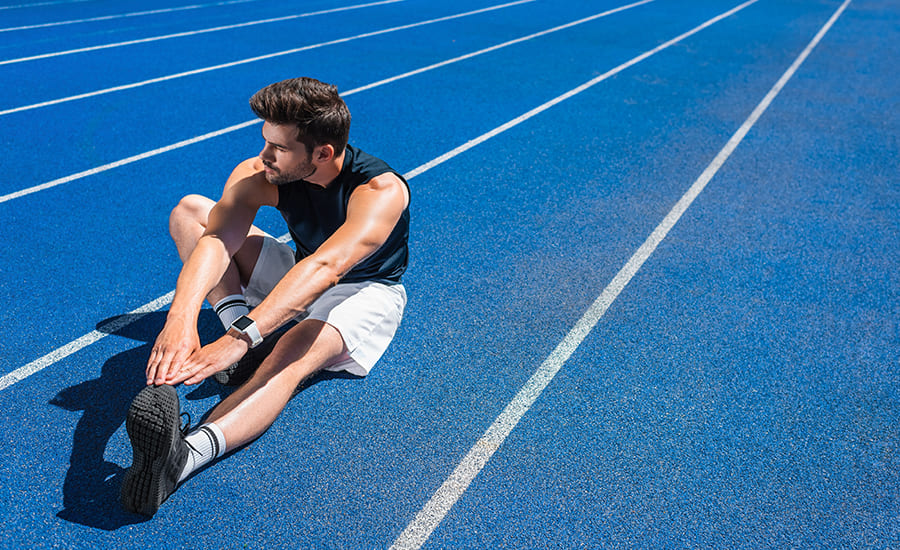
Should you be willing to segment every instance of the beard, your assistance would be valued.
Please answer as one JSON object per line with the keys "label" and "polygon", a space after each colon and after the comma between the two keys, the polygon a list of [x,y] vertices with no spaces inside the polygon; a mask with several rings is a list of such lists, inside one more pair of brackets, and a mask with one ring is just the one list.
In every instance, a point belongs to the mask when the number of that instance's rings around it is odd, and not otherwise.
{"label": "beard", "polygon": [[283,171],[276,168],[264,160],[263,163],[270,171],[265,171],[265,176],[268,182],[274,185],[278,186],[305,179],[314,175],[317,169],[311,162],[305,162],[291,170],[287,171]]}

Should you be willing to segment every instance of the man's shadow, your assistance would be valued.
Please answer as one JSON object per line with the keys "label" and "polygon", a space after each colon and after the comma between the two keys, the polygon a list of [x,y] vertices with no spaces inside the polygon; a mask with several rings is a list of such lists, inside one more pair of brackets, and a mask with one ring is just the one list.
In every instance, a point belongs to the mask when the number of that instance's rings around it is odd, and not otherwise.
{"label": "man's shadow", "polygon": [[[63,509],[56,515],[62,519],[95,528],[112,530],[149,519],[123,511],[118,501],[120,484],[126,468],[104,460],[104,453],[110,439],[123,424],[132,399],[146,385],[144,372],[152,344],[164,324],[166,312],[153,312],[145,315],[121,316],[106,320],[97,325],[96,330],[146,343],[113,356],[106,361],[102,368],[100,377],[62,390],[49,403],[71,411],[84,411],[74,430],[70,463],[63,487]],[[202,340],[207,341],[215,337],[218,320],[210,310],[203,310],[199,327]],[[220,392],[224,395],[228,390],[210,382],[201,385],[187,397],[196,399],[205,398]]]}
{"label": "man's shadow", "polygon": [[[125,315],[106,320],[97,325],[97,330],[138,341],[145,344],[109,358],[102,367],[100,378],[86,381],[60,391],[49,403],[70,411],[84,411],[74,430],[70,463],[63,486],[63,509],[56,514],[61,519],[90,527],[111,531],[123,526],[146,521],[150,518],[125,512],[119,504],[119,491],[126,468],[104,459],[105,450],[111,438],[123,424],[132,399],[146,385],[144,371],[152,345],[165,322],[166,312],[155,312],[142,315]],[[203,309],[198,327],[202,343],[207,343],[222,334],[222,327],[212,310]],[[184,396],[192,401],[217,396],[221,400],[233,390],[208,380]],[[295,394],[325,380],[357,377],[340,373],[322,372],[304,381]]]}

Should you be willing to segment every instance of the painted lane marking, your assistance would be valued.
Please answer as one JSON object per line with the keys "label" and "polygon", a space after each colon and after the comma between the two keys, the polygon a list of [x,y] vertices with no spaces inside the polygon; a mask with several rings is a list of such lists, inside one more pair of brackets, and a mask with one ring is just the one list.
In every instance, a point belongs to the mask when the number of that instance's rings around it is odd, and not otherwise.
{"label": "painted lane marking", "polygon": [[262,121],[256,119],[202,135],[129,157],[45,183],[5,195],[0,196],[0,203],[5,202],[89,176],[97,174],[116,168],[194,144],[238,130],[257,124]]}
{"label": "painted lane marking", "polygon": [[517,0],[512,2],[429,20],[394,27],[286,50],[192,70],[117,86],[23,106],[8,109],[0,111],[0,116],[16,113],[107,94],[142,87],[158,83],[234,67],[298,53],[324,47],[372,37],[465,17],[532,2],[537,0]]}
{"label": "painted lane marking", "polygon": [[95,330],[65,345],[46,355],[19,368],[0,378],[0,391],[10,386],[82,349],[129,325],[149,313],[160,309],[171,302],[174,295],[174,290],[124,315],[114,319]]}
{"label": "painted lane marking", "polygon": [[[119,316],[100,326],[95,330],[5,375],[0,378],[0,391],[15,384],[94,343],[136,322],[148,314],[159,310],[171,304],[175,291],[173,290],[168,293],[124,315]],[[286,233],[276,239],[280,242],[285,243],[291,240],[290,233]]]}
{"label": "painted lane marking", "polygon": [[35,3],[4,6],[0,6],[0,11],[4,10],[15,9],[29,8],[46,6],[53,5],[76,3],[80,3],[94,0],[58,0],[56,1],[39,2]]}
{"label": "painted lane marking", "polygon": [[[90,18],[46,23],[0,29],[0,32],[8,32],[75,24],[111,20],[125,18],[176,12],[181,11],[253,2],[258,0],[231,0],[229,1],[206,4],[202,4],[178,7],[110,15]],[[46,2],[48,3],[16,6],[11,7],[30,7],[69,2]]]}
{"label": "painted lane marking", "polygon": [[455,469],[391,546],[392,549],[418,549],[424,544],[442,520],[556,375],[563,365],[580,345],[607,310],[664,238],[725,162],[814,48],[849,4],[850,0],[844,2],[767,94],[699,177],[613,279],[596,300],[552,352],[482,436],[472,447]]}
{"label": "painted lane marking", "polygon": [[6,60],[0,60],[0,66],[68,55],[95,51],[165,40],[175,38],[185,37],[234,29],[316,16],[364,8],[401,2],[405,0],[382,0],[382,1],[298,14],[215,27],[132,40],[54,52]]}
{"label": "painted lane marking", "polygon": [[[5,195],[0,196],[0,203],[26,196],[31,194],[128,164],[242,129],[262,122],[256,119],[239,124],[136,155],[74,174]],[[638,2],[610,10],[576,21],[490,47],[424,67],[344,92],[340,95],[345,97],[367,90],[458,62],[465,60],[509,46],[555,32],[630,8],[644,4],[654,0],[643,0]]]}
{"label": "painted lane marking", "polygon": [[438,63],[430,65],[355,89],[355,91],[361,91],[388,83],[468,59],[506,47],[566,29],[642,5],[655,1],[656,0],[642,0],[612,9],[578,20],[502,43]]}

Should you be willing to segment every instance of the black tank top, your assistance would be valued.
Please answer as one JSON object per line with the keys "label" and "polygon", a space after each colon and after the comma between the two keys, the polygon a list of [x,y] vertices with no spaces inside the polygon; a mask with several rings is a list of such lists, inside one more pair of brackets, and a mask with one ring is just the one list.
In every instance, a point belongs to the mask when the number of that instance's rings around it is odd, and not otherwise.
{"label": "black tank top", "polygon": [[[278,186],[279,196],[277,208],[287,223],[291,235],[296,247],[295,257],[298,262],[311,254],[346,221],[348,199],[355,189],[375,177],[388,172],[396,175],[408,186],[406,180],[383,161],[349,145],[345,149],[343,168],[338,177],[325,188],[301,180]],[[398,283],[408,264],[408,247],[409,211],[408,205],[386,242],[376,252],[354,267],[342,278],[341,283],[359,282],[372,280],[389,283]]]}

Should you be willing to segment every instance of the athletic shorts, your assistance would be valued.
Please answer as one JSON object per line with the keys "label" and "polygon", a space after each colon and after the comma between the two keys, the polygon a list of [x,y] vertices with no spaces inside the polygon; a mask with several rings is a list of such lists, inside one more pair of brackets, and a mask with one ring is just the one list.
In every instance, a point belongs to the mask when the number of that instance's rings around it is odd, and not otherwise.
{"label": "athletic shorts", "polygon": [[[344,371],[359,376],[365,376],[384,353],[399,326],[407,299],[406,292],[402,284],[387,284],[371,281],[355,283],[340,283],[329,289],[313,302],[297,320],[310,319],[323,321],[340,331],[350,358],[325,369],[331,371]],[[267,235],[264,240],[261,252],[245,292],[245,298],[251,307],[258,305],[295,264],[293,248]]]}

